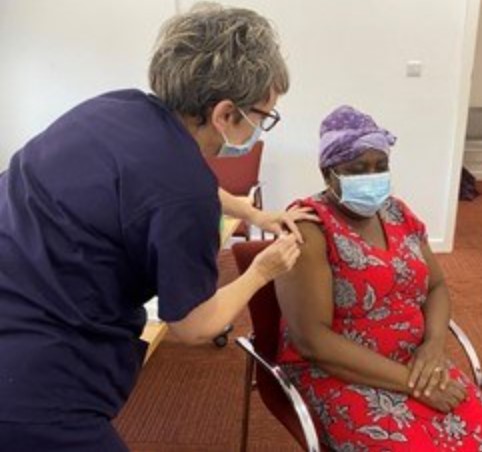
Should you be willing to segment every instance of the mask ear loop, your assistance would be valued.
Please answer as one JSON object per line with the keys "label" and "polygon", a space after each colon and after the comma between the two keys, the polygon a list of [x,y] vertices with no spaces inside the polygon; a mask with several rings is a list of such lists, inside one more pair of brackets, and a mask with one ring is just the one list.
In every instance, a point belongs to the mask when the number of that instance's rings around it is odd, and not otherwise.
{"label": "mask ear loop", "polygon": [[238,108],[238,110],[246,121],[255,129],[259,128],[259,125],[255,124],[247,115],[241,108]]}
{"label": "mask ear loop", "polygon": [[227,146],[231,145],[232,144],[228,142],[230,141],[228,140],[226,135],[223,131],[219,132],[221,133],[221,137],[222,136],[224,141]]}
{"label": "mask ear loop", "polygon": [[[241,108],[238,108],[238,110],[242,116],[248,123],[248,124],[256,130],[261,128],[253,122]],[[228,139],[226,135],[222,130],[221,132],[220,132],[227,146],[234,146]],[[258,134],[261,135],[261,132]]]}

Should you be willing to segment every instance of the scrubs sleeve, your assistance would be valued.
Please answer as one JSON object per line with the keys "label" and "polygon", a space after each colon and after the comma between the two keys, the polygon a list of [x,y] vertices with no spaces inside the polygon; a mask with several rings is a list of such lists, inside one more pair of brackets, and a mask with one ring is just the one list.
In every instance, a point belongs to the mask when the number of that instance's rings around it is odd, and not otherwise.
{"label": "scrubs sleeve", "polygon": [[138,243],[133,253],[137,261],[143,268],[146,277],[158,296],[158,314],[160,319],[169,322],[181,320],[194,308],[214,295],[217,289],[218,272],[217,267],[217,257],[219,250],[219,231],[220,207],[218,198],[207,197],[172,203],[157,207],[150,212],[144,224],[132,225],[127,229],[131,238],[130,243]]}

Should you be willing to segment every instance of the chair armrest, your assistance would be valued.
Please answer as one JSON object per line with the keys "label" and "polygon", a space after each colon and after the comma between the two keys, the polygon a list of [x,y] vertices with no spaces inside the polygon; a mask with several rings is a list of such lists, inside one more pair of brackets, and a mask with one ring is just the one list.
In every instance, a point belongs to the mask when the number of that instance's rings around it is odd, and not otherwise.
{"label": "chair armrest", "polygon": [[297,389],[291,382],[286,374],[280,366],[271,363],[259,354],[255,349],[252,342],[247,337],[238,337],[236,340],[237,345],[243,349],[260,365],[273,376],[280,386],[292,405],[297,415],[305,436],[306,443],[309,452],[320,452],[318,436],[311,416],[305,403]]}
{"label": "chair armrest", "polygon": [[452,332],[462,347],[470,363],[474,377],[478,386],[482,388],[482,373],[481,364],[476,351],[474,347],[468,337],[462,329],[454,320],[450,319],[449,324],[449,328]]}

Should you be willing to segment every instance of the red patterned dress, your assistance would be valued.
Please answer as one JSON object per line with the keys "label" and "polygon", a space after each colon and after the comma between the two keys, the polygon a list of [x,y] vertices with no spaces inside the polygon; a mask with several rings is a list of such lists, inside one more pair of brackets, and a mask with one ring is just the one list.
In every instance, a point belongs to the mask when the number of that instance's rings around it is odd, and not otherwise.
{"label": "red patterned dress", "polygon": [[[333,331],[390,359],[406,364],[415,350],[422,342],[424,334],[424,318],[421,308],[428,295],[428,270],[419,246],[426,241],[425,227],[402,202],[390,197],[379,212],[387,241],[387,251],[369,244],[335,214],[334,209],[322,194],[299,204],[314,207],[320,218],[326,241],[328,258],[332,271],[334,286],[333,300],[335,307],[332,327]],[[279,361],[291,377],[314,413],[321,440],[336,450],[345,452],[374,451],[447,451],[482,452],[482,397],[480,391],[467,377],[454,367],[450,370],[452,377],[456,378],[468,388],[468,398],[449,414],[443,414],[404,394],[366,386],[347,383],[326,373],[317,366],[302,359],[289,339],[286,323],[282,321]]]}

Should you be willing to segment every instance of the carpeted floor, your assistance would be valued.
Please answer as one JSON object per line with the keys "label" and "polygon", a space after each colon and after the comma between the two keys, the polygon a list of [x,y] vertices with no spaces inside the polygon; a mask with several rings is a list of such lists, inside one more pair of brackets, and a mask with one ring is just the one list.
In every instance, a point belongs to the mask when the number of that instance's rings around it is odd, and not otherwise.
{"label": "carpeted floor", "polygon": [[[211,345],[192,348],[181,345],[168,336],[154,354],[142,372],[136,388],[115,424],[133,452],[174,451],[178,452],[231,451],[239,450],[243,380],[245,359],[242,352],[231,341],[225,349],[218,349]],[[482,196],[472,202],[460,202],[454,253],[437,256],[446,276],[453,301],[453,317],[467,332],[478,351],[482,356],[482,276]],[[298,446],[263,406],[255,393],[251,409],[249,451],[300,451]],[[235,278],[237,273],[230,251],[224,251],[220,256],[221,286]],[[449,353],[464,370],[469,371],[468,364],[455,341],[451,339],[449,343]],[[236,323],[231,338],[248,333],[250,328],[249,316],[245,312]]]}

